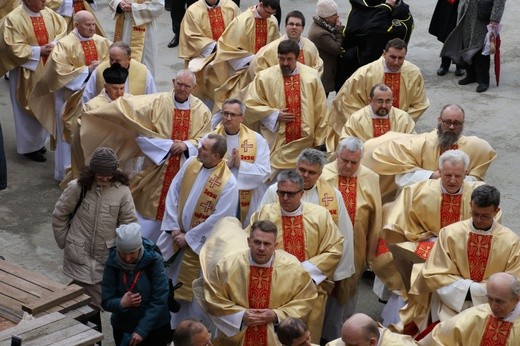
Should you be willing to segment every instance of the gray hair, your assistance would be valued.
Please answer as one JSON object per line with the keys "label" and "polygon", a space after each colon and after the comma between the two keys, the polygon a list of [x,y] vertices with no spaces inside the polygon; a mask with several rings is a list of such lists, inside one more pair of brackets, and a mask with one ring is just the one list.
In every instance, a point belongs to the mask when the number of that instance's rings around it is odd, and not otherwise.
{"label": "gray hair", "polygon": [[222,104],[221,110],[222,109],[223,109],[225,105],[230,104],[238,104],[240,107],[240,111],[242,115],[245,114],[245,104],[240,100],[236,98],[229,98],[231,99],[226,99]]}
{"label": "gray hair", "polygon": [[326,164],[327,164],[326,154],[323,152],[315,149],[309,148],[305,148],[307,149],[302,150],[298,157],[297,158],[297,164],[299,164],[303,161],[308,163],[312,165],[320,165],[320,167],[322,167]]}
{"label": "gray hair", "polygon": [[131,49],[130,45],[121,41],[117,41],[111,44],[109,48],[109,52],[112,48],[117,48],[125,52],[128,59],[129,58],[131,57]]}
{"label": "gray hair", "polygon": [[302,176],[295,170],[285,170],[281,172],[280,172],[277,178],[278,185],[281,182],[292,182],[298,184],[299,189],[302,190],[304,186],[304,184]]}
{"label": "gray hair", "polygon": [[448,150],[446,151],[439,157],[438,162],[438,166],[442,171],[442,168],[445,162],[449,162],[453,164],[462,162],[464,165],[464,169],[467,171],[469,167],[470,160],[468,155],[464,152],[464,151],[456,149],[458,150]]}
{"label": "gray hair", "polygon": [[177,79],[181,76],[187,75],[188,76],[192,79],[193,85],[194,87],[196,84],[196,77],[194,73],[188,69],[183,69],[179,71],[178,71],[176,75],[176,79]]}
{"label": "gray hair", "polygon": [[342,152],[343,150],[347,150],[351,152],[355,152],[359,150],[361,151],[361,157],[363,156],[364,152],[364,145],[363,143],[359,138],[355,137],[347,137],[340,141],[338,146],[337,151],[338,154]]}

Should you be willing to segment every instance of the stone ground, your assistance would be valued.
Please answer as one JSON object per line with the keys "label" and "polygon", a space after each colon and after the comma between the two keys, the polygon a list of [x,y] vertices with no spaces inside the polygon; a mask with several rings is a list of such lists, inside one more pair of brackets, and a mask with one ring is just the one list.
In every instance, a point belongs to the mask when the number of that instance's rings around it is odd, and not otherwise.
{"label": "stone ground", "polygon": [[[487,92],[478,95],[474,90],[475,84],[461,87],[452,73],[440,78],[435,74],[440,62],[438,55],[441,45],[427,30],[435,2],[431,0],[408,0],[415,19],[415,27],[411,40],[407,58],[422,69],[431,106],[417,123],[417,132],[425,132],[436,126],[436,120],[442,106],[447,103],[459,103],[466,111],[465,135],[477,135],[489,141],[499,154],[487,173],[487,182],[498,187],[502,194],[503,223],[518,232],[520,200],[520,189],[513,181],[520,170],[518,157],[519,145],[515,138],[519,135],[520,119],[514,116],[520,109],[518,89],[520,73],[520,50],[513,48],[520,46],[520,37],[514,34],[514,18],[520,17],[520,9],[511,2],[507,3],[503,20],[504,26],[502,35],[502,72],[500,88],[493,84]],[[0,79],[0,119],[3,129],[8,168],[8,189],[0,192],[0,254],[8,260],[21,266],[47,275],[51,278],[64,283],[69,281],[62,273],[62,252],[56,245],[52,235],[51,214],[61,191],[53,177],[54,159],[52,153],[47,154],[48,161],[44,163],[31,162],[16,153],[12,110],[9,99],[7,82]],[[171,89],[171,78],[184,64],[177,57],[177,49],[168,49],[166,45],[172,37],[169,12],[164,12],[159,19],[159,63],[156,81],[159,92]],[[371,290],[371,281],[362,281],[357,310],[378,318],[382,307]],[[317,0],[282,0],[283,16],[291,10],[299,9],[306,15],[309,27]],[[106,1],[100,1],[96,14],[110,37],[113,33],[113,24]],[[113,345],[108,319],[108,314],[104,314],[105,345]],[[339,1],[341,19],[345,23],[350,6],[346,0]],[[257,0],[242,0],[242,9],[254,4]]]}

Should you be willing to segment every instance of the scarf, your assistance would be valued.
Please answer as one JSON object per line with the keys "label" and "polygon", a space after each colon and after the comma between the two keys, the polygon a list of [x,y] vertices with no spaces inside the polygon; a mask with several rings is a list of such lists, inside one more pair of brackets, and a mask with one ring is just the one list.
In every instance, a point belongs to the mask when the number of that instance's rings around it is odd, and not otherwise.
{"label": "scarf", "polygon": [[127,272],[133,273],[137,265],[143,256],[144,252],[144,250],[142,246],[141,247],[139,251],[139,255],[137,261],[134,263],[128,263],[122,260],[120,256],[118,250],[116,256],[117,262],[121,268],[123,270]]}
{"label": "scarf", "polygon": [[312,17],[314,18],[313,19],[316,24],[324,29],[329,32],[336,34],[336,33],[338,29],[336,26],[333,26],[328,23],[322,18],[316,15]]}

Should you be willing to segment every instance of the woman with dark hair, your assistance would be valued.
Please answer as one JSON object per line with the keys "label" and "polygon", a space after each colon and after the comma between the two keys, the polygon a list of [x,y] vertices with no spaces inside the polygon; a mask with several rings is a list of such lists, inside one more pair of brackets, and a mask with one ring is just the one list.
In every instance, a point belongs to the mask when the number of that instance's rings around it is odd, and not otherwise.
{"label": "woman with dark hair", "polygon": [[52,223],[55,239],[59,247],[64,250],[63,272],[73,279],[73,283],[83,287],[85,291],[91,298],[91,305],[96,311],[95,316],[90,319],[101,330],[100,312],[101,308],[101,284],[105,263],[108,257],[110,247],[114,245],[116,234],[115,230],[119,225],[132,223],[137,221],[134,204],[128,185],[129,180],[127,175],[118,169],[118,161],[115,153],[111,148],[101,147],[95,150],[89,164],[82,173],[79,179],[71,181],[60,197],[53,212]]}

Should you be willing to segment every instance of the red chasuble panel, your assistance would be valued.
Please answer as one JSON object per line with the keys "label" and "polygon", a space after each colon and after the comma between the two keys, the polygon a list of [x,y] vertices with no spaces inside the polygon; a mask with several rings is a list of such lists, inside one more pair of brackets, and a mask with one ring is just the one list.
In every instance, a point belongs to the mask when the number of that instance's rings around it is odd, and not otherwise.
{"label": "red chasuble panel", "polygon": [[388,119],[376,119],[372,118],[373,137],[375,138],[380,136],[386,133],[390,130],[390,120]]}
{"label": "red chasuble panel", "polygon": [[480,346],[505,346],[507,343],[509,335],[513,326],[513,323],[497,319],[497,318],[493,316],[489,316],[484,333]]}
{"label": "red chasuble panel", "polygon": [[216,7],[214,8],[208,9],[208,14],[212,35],[212,37],[214,41],[218,41],[218,40],[224,31],[225,29],[225,24],[223,19],[221,7]]}
{"label": "red chasuble panel", "polygon": [[79,0],[81,1],[73,1],[73,5],[74,13],[76,13],[83,10],[86,10],[84,5],[83,0]]}
{"label": "red chasuble panel", "polygon": [[393,104],[392,102],[393,107],[399,108],[400,92],[400,72],[395,72],[397,73],[385,73],[384,78],[384,84],[388,86],[392,90],[393,94]]}
{"label": "red chasuble panel", "polygon": [[81,41],[82,47],[85,57],[85,66],[89,66],[93,61],[98,60],[97,48],[96,47],[94,40],[87,40],[85,41]]}
{"label": "red chasuble panel", "polygon": [[[44,18],[40,16],[41,17],[30,17],[32,22],[33,28],[34,33],[37,40],[38,45],[41,46],[45,45],[49,43],[48,38],[48,33],[45,25]],[[43,63],[45,64],[47,60],[48,56],[42,56]]]}
{"label": "red chasuble panel", "polygon": [[289,143],[302,137],[302,130],[301,107],[301,93],[300,78],[299,74],[291,76],[284,76],[284,89],[286,106],[289,110],[294,116],[294,121],[285,124],[285,142]]}
{"label": "red chasuble panel", "polygon": [[[250,268],[249,281],[248,297],[249,309],[264,309],[269,308],[272,276],[272,267],[267,268],[251,266]],[[262,325],[260,326],[248,327],[245,334],[244,341],[244,345],[251,346],[267,346],[267,325]]]}
{"label": "red chasuble panel", "polygon": [[442,196],[440,212],[440,222],[441,228],[445,227],[453,223],[460,221],[462,194],[454,195],[449,195],[443,193]]}
{"label": "red chasuble panel", "polygon": [[431,251],[435,243],[433,242],[419,242],[414,252],[419,256],[424,259],[426,260],[428,258]]}
{"label": "red chasuble panel", "polygon": [[468,261],[470,272],[470,277],[473,281],[477,282],[481,282],[483,280],[486,267],[491,247],[492,235],[481,235],[471,232],[469,234],[467,249],[468,253]]}
{"label": "red chasuble panel", "polygon": [[338,176],[338,189],[341,193],[348,213],[353,226],[355,223],[356,212],[357,190],[357,177],[352,177],[348,178],[343,176]]}
{"label": "red chasuble panel", "polygon": [[267,44],[267,20],[262,18],[255,18],[255,48],[254,53],[256,54],[261,48]]}
{"label": "red chasuble panel", "polygon": [[303,222],[303,218],[302,214],[297,216],[282,216],[283,237],[284,249],[286,251],[293,255],[301,262],[306,261],[305,248],[305,240]]}

